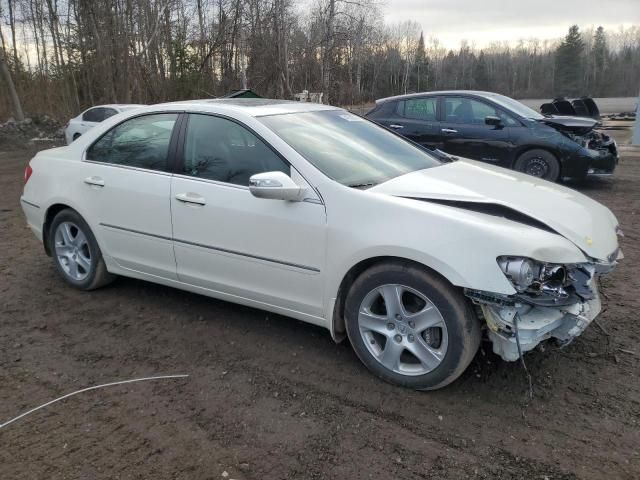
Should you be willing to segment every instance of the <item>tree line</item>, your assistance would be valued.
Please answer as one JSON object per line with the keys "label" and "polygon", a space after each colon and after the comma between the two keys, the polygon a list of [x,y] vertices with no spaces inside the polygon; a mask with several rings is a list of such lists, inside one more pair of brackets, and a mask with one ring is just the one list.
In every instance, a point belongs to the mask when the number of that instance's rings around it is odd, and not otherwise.
{"label": "tree line", "polygon": [[35,116],[45,114],[66,118],[89,106],[104,103],[152,103],[190,98],[217,97],[246,85],[264,97],[289,98],[303,90],[323,92],[325,102],[338,105],[357,105],[390,95],[438,89],[476,89],[496,91],[516,98],[550,98],[558,96],[636,96],[640,85],[640,27],[613,30],[571,28],[564,39],[550,40],[527,39],[514,44],[498,41],[482,49],[464,40],[457,49],[446,48],[413,20],[387,26],[376,0],[315,0],[303,6],[290,0],[0,0],[0,68],[0,119],[14,114],[10,83],[27,114]]}

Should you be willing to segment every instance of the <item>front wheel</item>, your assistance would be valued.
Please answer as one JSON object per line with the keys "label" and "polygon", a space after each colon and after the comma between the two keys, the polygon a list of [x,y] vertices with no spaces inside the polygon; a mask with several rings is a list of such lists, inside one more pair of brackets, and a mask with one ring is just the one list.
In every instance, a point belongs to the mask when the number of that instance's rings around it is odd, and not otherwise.
{"label": "front wheel", "polygon": [[107,271],[102,254],[95,238],[88,225],[78,213],[70,209],[65,209],[58,213],[52,221],[49,236],[50,248],[56,268],[65,281],[77,288],[84,290],[93,290],[109,283],[116,277]]}
{"label": "front wheel", "polygon": [[462,293],[436,274],[413,264],[398,262],[387,262],[372,267],[359,276],[349,291],[345,307],[347,333],[356,353],[362,362],[377,376],[391,383],[419,390],[430,390],[444,387],[459,377],[473,359],[480,342],[480,328],[478,320]]}
{"label": "front wheel", "polygon": [[520,172],[524,173],[553,182],[558,181],[560,174],[560,165],[556,157],[551,153],[545,150],[538,149],[534,149],[525,152],[519,156],[514,165],[514,169]]}

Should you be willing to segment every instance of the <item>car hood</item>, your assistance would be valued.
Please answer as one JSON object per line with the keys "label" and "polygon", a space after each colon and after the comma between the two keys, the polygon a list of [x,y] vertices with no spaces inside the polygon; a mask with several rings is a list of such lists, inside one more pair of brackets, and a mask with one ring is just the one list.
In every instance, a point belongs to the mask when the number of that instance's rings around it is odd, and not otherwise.
{"label": "car hood", "polygon": [[598,126],[599,122],[590,118],[567,116],[550,116],[538,120],[538,121],[560,130],[568,131],[575,134],[583,135],[589,132]]}
{"label": "car hood", "polygon": [[471,209],[495,213],[494,206],[505,207],[502,211],[514,211],[533,220],[530,225],[542,224],[571,241],[588,256],[603,261],[612,261],[610,257],[617,249],[618,245],[616,232],[617,220],[608,208],[578,192],[528,175],[470,160],[464,159],[437,167],[417,171],[397,177],[369,189],[368,192],[422,200],[429,200],[454,207]]}

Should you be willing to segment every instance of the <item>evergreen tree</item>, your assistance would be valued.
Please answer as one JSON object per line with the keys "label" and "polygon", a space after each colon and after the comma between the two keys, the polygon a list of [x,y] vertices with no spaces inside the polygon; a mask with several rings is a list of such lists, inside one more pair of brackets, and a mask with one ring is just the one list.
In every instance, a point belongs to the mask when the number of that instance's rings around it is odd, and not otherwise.
{"label": "evergreen tree", "polygon": [[605,77],[606,73],[608,56],[609,54],[605,35],[603,27],[599,26],[594,34],[593,57],[593,68],[594,92],[589,92],[596,96],[602,95],[606,87]]}
{"label": "evergreen tree", "polygon": [[421,91],[428,89],[428,60],[426,56],[424,37],[423,32],[421,32],[416,51],[415,59],[416,79],[416,91]]}
{"label": "evergreen tree", "polygon": [[489,82],[488,69],[486,58],[483,50],[481,50],[479,54],[475,68],[474,75],[474,79],[475,89],[480,90],[490,90],[489,86]]}
{"label": "evergreen tree", "polygon": [[581,91],[583,87],[582,82],[582,75],[583,55],[585,46],[577,25],[570,26],[568,33],[556,51],[555,58],[556,67],[555,70],[555,96],[578,96],[585,93]]}

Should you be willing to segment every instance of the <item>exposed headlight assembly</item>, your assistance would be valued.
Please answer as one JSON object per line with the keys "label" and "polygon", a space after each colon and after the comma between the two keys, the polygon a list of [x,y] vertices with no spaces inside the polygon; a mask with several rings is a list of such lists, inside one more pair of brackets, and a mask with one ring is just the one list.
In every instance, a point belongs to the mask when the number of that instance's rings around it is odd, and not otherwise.
{"label": "exposed headlight assembly", "polygon": [[527,258],[515,257],[499,257],[498,262],[499,266],[517,291],[522,292],[524,291],[532,285],[537,275],[536,268],[533,261]]}
{"label": "exposed headlight assembly", "polygon": [[572,282],[564,265],[552,264],[545,264],[523,257],[516,257],[504,256],[497,259],[499,266],[516,290],[520,293],[524,293],[536,295],[545,294],[551,295],[555,297],[566,297],[569,293],[564,289]]}

